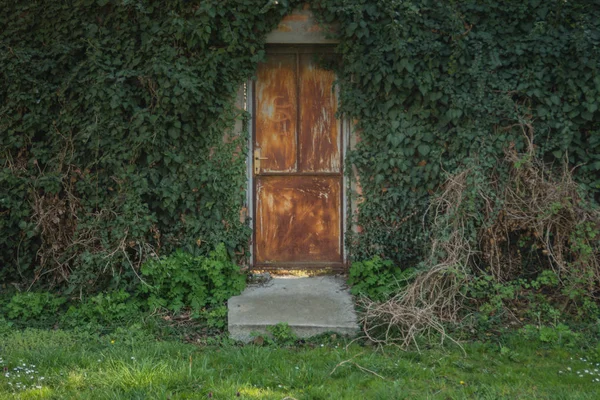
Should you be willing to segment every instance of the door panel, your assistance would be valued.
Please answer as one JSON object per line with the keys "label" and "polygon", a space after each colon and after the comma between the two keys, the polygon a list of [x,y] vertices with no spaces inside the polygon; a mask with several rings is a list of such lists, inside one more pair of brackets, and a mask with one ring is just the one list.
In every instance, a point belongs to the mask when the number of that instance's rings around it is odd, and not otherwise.
{"label": "door panel", "polygon": [[256,239],[256,260],[258,264],[285,262],[313,262],[334,261],[341,262],[340,223],[340,211],[339,202],[341,191],[339,178],[335,177],[297,176],[265,176],[258,178],[256,189],[257,207],[256,218],[257,222]]}
{"label": "door panel", "polygon": [[311,54],[300,54],[300,121],[301,129],[299,137],[300,155],[300,171],[313,172],[340,172],[340,129],[339,122],[335,115],[337,107],[337,99],[333,91],[334,73],[318,67]]}
{"label": "door panel", "polygon": [[342,200],[343,192],[341,123],[334,117],[337,110],[337,98],[333,89],[334,73],[320,67],[313,53],[295,50],[267,55],[267,62],[259,65],[255,87],[255,121],[253,137],[254,205],[254,268],[321,268],[325,266],[343,267],[342,225]]}
{"label": "door panel", "polygon": [[297,163],[297,64],[295,55],[284,55],[272,55],[265,64],[259,64],[256,86],[256,133],[255,138],[256,144],[261,150],[261,172],[289,172],[296,171]]}

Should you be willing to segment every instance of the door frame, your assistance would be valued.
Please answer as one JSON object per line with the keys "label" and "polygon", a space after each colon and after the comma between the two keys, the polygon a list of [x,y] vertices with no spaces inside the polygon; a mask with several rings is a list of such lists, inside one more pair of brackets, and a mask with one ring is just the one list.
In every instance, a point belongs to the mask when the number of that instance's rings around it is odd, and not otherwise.
{"label": "door frame", "polygon": [[[254,102],[255,80],[249,79],[245,85],[246,90],[245,97],[245,108],[250,114],[248,138],[248,147],[246,163],[247,186],[246,191],[246,208],[249,219],[249,226],[251,230],[251,239],[249,249],[249,266],[251,270],[290,271],[320,272],[325,271],[346,272],[348,268],[348,252],[346,246],[346,236],[348,213],[348,190],[352,185],[346,173],[345,159],[350,141],[351,125],[350,121],[344,117],[340,121],[340,152],[341,184],[340,237],[341,243],[340,248],[342,255],[342,267],[334,266],[314,267],[308,268],[298,264],[292,268],[272,266],[262,266],[255,268],[255,222],[256,209],[255,198],[255,186],[253,168],[253,151],[254,147],[256,111]],[[271,54],[286,53],[318,53],[335,54],[333,46],[327,45],[297,44],[299,45],[266,45],[266,58]],[[335,90],[339,107],[339,89],[336,85]],[[306,263],[310,265],[319,263]]]}

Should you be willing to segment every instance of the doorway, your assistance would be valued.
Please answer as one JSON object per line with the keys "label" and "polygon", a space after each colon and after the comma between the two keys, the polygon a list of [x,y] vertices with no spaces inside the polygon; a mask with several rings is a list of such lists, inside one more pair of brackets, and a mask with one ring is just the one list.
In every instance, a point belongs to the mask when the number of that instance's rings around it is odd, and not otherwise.
{"label": "doorway", "polygon": [[344,269],[343,233],[344,228],[343,125],[336,117],[338,99],[333,86],[335,74],[322,66],[322,60],[332,55],[322,48],[296,46],[292,48],[273,48],[268,52],[267,61],[259,65],[252,92],[253,124],[251,156],[253,220],[253,268],[258,269],[308,270],[313,269]]}

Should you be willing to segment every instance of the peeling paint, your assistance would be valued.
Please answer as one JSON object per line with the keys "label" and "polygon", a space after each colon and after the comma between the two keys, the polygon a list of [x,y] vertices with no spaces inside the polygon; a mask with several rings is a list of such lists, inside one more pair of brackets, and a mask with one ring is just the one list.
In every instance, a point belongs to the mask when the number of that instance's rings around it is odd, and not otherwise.
{"label": "peeling paint", "polygon": [[257,263],[328,261],[333,262],[341,262],[340,221],[340,196],[341,186],[339,177],[291,176],[262,176],[257,179],[257,203],[256,216],[259,223],[256,232],[256,248],[255,259]]}
{"label": "peeling paint", "polygon": [[296,82],[297,76],[295,54],[272,55],[267,62],[260,65],[257,72],[256,95],[256,146],[261,149],[261,155],[265,158],[261,163],[261,172],[291,172],[296,170],[297,122],[297,95]]}
{"label": "peeling paint", "polygon": [[300,151],[300,170],[310,172],[338,172],[340,168],[340,129],[339,122],[335,117],[337,106],[337,99],[333,90],[334,72],[319,68],[311,54],[302,54],[300,58],[300,108],[301,128],[299,141]]}
{"label": "peeling paint", "polygon": [[341,124],[335,117],[337,106],[337,98],[333,89],[334,73],[320,68],[312,53],[279,53],[268,56],[268,61],[259,66],[255,91],[256,103],[254,142],[255,148],[260,155],[260,168],[255,169],[254,262],[261,265],[276,265],[280,263],[299,265],[313,262],[342,264],[342,209]]}

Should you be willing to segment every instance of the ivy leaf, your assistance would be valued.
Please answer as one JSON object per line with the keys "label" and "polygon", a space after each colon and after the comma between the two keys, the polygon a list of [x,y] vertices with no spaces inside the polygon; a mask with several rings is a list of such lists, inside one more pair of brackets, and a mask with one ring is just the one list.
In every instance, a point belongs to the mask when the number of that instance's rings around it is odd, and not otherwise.
{"label": "ivy leaf", "polygon": [[588,121],[592,121],[593,117],[593,113],[590,112],[586,110],[581,112],[581,117],[586,120]]}
{"label": "ivy leaf", "polygon": [[430,152],[431,149],[429,145],[425,144],[420,144],[418,147],[418,151],[420,155],[425,156],[427,156]]}
{"label": "ivy leaf", "polygon": [[358,25],[356,22],[351,22],[353,23],[348,24],[346,28],[346,33],[348,36],[352,36],[356,29],[357,29]]}

